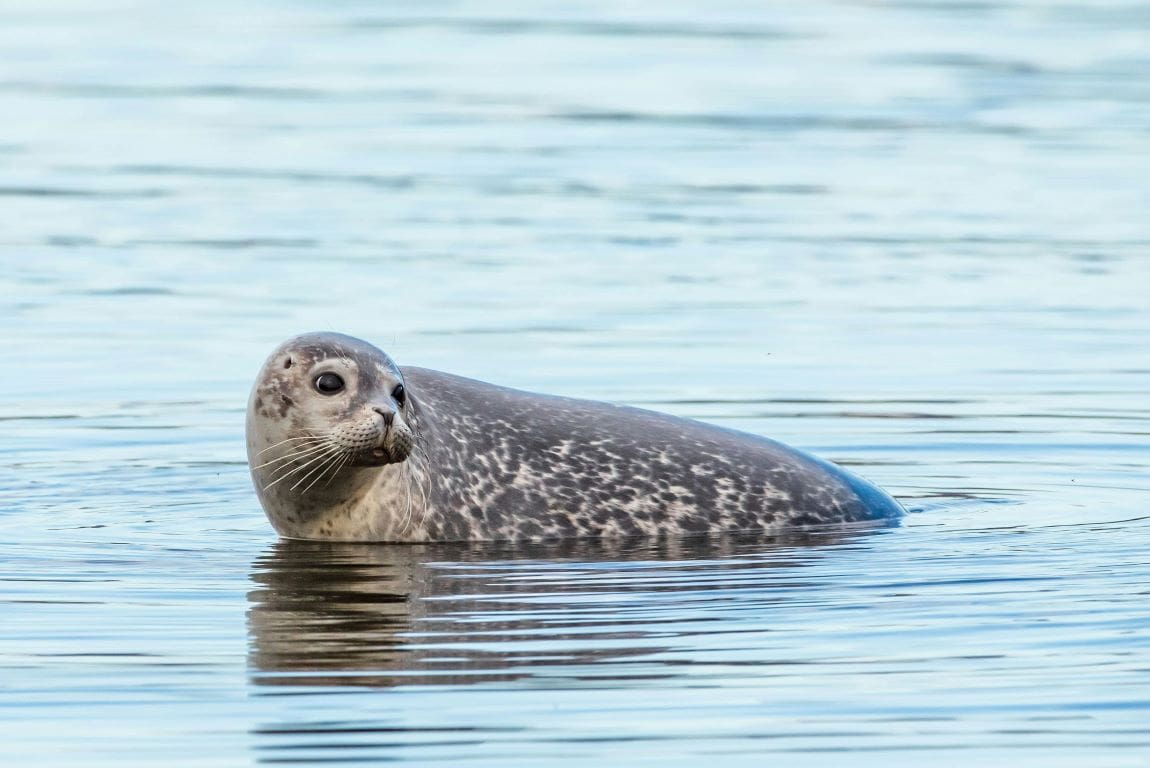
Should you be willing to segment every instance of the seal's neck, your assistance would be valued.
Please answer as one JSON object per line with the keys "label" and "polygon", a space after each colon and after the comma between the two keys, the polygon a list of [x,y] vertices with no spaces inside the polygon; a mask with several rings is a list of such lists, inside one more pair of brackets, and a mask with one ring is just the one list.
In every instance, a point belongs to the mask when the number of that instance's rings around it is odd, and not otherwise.
{"label": "seal's neck", "polygon": [[267,475],[252,472],[259,496],[270,521],[280,534],[289,538],[335,538],[321,532],[331,527],[329,521],[336,519],[355,507],[373,485],[379,470],[371,467],[354,467],[341,470],[330,482],[317,484],[304,490],[294,487],[291,482],[266,483]]}

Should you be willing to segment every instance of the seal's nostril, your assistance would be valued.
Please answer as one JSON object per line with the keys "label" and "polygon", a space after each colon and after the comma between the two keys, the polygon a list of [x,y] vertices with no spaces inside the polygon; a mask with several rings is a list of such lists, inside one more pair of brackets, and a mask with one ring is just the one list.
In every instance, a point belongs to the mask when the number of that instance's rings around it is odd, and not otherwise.
{"label": "seal's nostril", "polygon": [[388,428],[392,425],[395,413],[378,406],[372,408],[375,412],[382,416],[385,424]]}

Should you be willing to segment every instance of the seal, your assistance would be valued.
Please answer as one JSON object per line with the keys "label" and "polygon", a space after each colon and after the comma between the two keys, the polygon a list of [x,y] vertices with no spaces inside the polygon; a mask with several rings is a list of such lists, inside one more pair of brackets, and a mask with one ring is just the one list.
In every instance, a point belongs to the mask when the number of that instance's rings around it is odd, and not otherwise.
{"label": "seal", "polygon": [[898,518],[904,510],[879,488],[831,463],[764,437],[637,408],[520,391],[429,369],[398,366],[388,355],[364,341],[336,333],[309,333],[288,340],[273,352],[260,371],[249,401],[246,424],[248,460],[257,495],[273,527],[285,538],[390,542],[520,540],[537,541],[575,537],[672,536],[720,532],[778,532],[789,528]]}

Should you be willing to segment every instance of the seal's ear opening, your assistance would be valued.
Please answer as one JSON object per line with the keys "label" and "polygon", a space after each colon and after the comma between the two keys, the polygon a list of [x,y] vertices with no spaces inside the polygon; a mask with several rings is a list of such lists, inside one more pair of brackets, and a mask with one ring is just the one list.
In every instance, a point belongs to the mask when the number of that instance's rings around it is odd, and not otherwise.
{"label": "seal's ear opening", "polygon": [[290,369],[294,363],[292,359],[289,355],[285,361],[283,365],[284,369]]}

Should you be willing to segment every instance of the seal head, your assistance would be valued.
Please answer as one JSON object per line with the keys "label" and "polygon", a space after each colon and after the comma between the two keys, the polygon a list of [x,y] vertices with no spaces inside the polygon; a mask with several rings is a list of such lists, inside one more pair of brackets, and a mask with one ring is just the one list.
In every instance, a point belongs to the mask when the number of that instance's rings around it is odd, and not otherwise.
{"label": "seal head", "polygon": [[415,435],[408,417],[410,405],[402,372],[392,359],[376,348],[352,337],[331,333],[313,333],[296,337],[279,346],[264,364],[250,397],[247,419],[248,458],[256,488],[277,529],[290,528],[311,510],[346,500],[363,489],[368,470],[405,461],[413,450]]}

